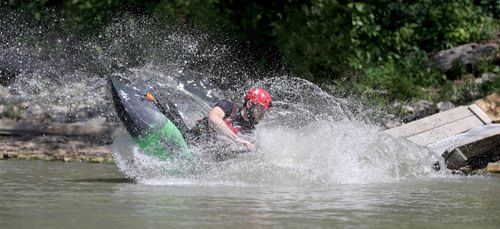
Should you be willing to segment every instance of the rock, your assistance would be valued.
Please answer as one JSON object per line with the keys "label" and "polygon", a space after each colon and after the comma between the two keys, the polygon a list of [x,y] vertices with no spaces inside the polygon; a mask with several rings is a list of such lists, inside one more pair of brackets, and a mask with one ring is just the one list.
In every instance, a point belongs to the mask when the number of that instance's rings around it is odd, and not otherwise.
{"label": "rock", "polygon": [[479,85],[489,82],[493,80],[498,77],[500,76],[494,73],[482,73],[480,77],[474,80],[475,83]]}
{"label": "rock", "polygon": [[454,102],[455,103],[463,103],[472,100],[473,98],[478,96],[479,91],[479,87],[475,86],[470,87],[468,86],[467,85],[465,89],[463,86],[456,85],[453,85],[453,93],[450,99],[450,101]]}
{"label": "rock", "polygon": [[427,116],[436,113],[436,106],[432,102],[424,100],[421,100],[413,105],[411,108],[404,108],[409,111],[413,111],[412,113],[408,115],[403,118],[403,122],[407,123]]}
{"label": "rock", "polygon": [[396,115],[392,114],[387,114],[385,117],[385,119],[392,120],[396,118]]}
{"label": "rock", "polygon": [[445,72],[449,72],[453,67],[454,62],[460,62],[466,65],[476,63],[482,60],[486,56],[494,54],[495,50],[499,50],[499,44],[495,43],[487,43],[483,44],[471,43],[462,45],[446,50],[440,51],[430,57],[429,65],[435,65]]}
{"label": "rock", "polygon": [[396,127],[401,125],[402,123],[398,121],[390,121],[386,122],[384,126],[388,129]]}
{"label": "rock", "polygon": [[403,107],[402,105],[402,108],[405,114],[406,113],[413,113],[415,112],[413,107],[408,105],[404,105]]}
{"label": "rock", "polygon": [[452,103],[448,101],[443,101],[445,102],[439,102],[437,105],[438,112],[441,112],[449,110],[455,108],[455,105]]}
{"label": "rock", "polygon": [[424,100],[422,100],[414,104],[414,108],[415,112],[422,112],[430,110],[434,108],[434,103]]}
{"label": "rock", "polygon": [[382,120],[382,123],[384,123],[384,127],[388,129],[396,127],[400,125],[401,125],[401,123],[396,117],[396,115],[392,114],[388,114],[384,116]]}
{"label": "rock", "polygon": [[487,172],[494,173],[500,173],[500,161],[498,162],[492,163],[488,163],[486,169]]}

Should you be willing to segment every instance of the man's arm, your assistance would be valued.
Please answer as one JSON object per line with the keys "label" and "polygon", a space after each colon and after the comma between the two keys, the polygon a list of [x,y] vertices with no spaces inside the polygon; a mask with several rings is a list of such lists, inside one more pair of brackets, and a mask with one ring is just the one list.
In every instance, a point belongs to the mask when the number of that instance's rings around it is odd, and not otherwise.
{"label": "man's arm", "polygon": [[210,111],[208,118],[210,124],[217,130],[227,136],[234,141],[243,144],[247,147],[248,150],[255,150],[255,146],[253,144],[248,141],[241,138],[230,129],[226,124],[223,119],[225,115],[224,111],[220,108],[220,107],[216,106]]}

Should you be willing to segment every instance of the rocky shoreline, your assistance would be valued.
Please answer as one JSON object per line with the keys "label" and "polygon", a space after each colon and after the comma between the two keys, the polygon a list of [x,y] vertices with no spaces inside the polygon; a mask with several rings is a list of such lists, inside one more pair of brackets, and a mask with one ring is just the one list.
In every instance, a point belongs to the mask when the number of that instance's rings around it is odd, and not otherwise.
{"label": "rocky shoreline", "polygon": [[81,122],[65,123],[54,122],[44,123],[4,118],[0,118],[0,160],[12,160],[10,159],[76,162],[113,163],[111,148],[111,144],[115,136],[122,130],[118,123],[107,123],[102,119],[93,119]]}
{"label": "rocky shoreline", "polygon": [[76,138],[69,138],[62,136],[43,136],[27,139],[23,137],[13,136],[0,136],[0,160],[35,160],[52,161],[75,162],[109,163],[114,163],[111,151],[109,144],[97,144],[93,142]]}

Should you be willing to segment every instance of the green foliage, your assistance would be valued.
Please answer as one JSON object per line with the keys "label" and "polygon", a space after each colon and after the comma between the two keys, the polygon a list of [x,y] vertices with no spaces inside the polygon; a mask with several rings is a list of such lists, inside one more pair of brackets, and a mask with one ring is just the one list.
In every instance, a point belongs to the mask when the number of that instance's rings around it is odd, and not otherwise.
{"label": "green foliage", "polygon": [[491,81],[481,84],[479,88],[479,97],[483,97],[487,95],[492,92],[499,92],[500,90],[500,65],[496,65],[486,62],[482,62],[482,63],[478,68],[478,72],[482,73],[486,73],[495,74],[496,76],[495,78],[491,79]]}
{"label": "green foliage", "polygon": [[496,19],[500,19],[500,0],[474,0],[474,4],[479,6],[482,10],[485,13],[489,16]]}
{"label": "green foliage", "polygon": [[[112,12],[116,11],[120,6],[121,1],[115,0],[73,0],[71,1],[63,1],[62,8],[61,12],[65,22],[66,29],[70,32],[74,32],[79,33],[87,31],[92,29],[97,23],[101,22],[111,16]],[[132,3],[134,1],[128,1],[128,3]]]}
{"label": "green foliage", "polygon": [[497,76],[497,77],[490,82],[483,84],[480,87],[480,93],[481,93],[480,97],[483,97],[492,92],[496,92],[500,91],[500,77]]}
{"label": "green foliage", "polygon": [[315,0],[310,6],[304,4],[300,10],[295,8],[287,9],[287,15],[275,26],[277,37],[277,43],[288,62],[303,74],[335,78],[340,76],[331,73],[336,73],[345,66],[360,69],[366,66],[392,60],[399,60],[416,51],[423,51],[430,52],[452,47],[456,45],[493,36],[495,25],[492,19],[481,15],[481,9],[468,0],[433,1],[429,0],[413,1],[403,1],[372,0],[360,2]]}
{"label": "green foliage", "polygon": [[202,27],[207,25],[212,26],[217,23],[223,21],[223,23],[227,23],[224,15],[220,13],[219,9],[217,7],[218,0],[161,0],[156,3],[149,3],[148,6],[153,12],[159,15],[169,18],[173,18],[182,23],[194,23]]}
{"label": "green foliage", "polygon": [[425,66],[426,57],[424,52],[414,52],[406,58],[398,61],[394,60],[391,60],[379,65],[374,65],[364,68],[364,70],[356,81],[356,85],[359,85],[355,88],[359,95],[366,92],[381,91],[386,92],[389,99],[411,100],[412,98],[430,96],[428,89],[438,88],[447,85],[446,76],[439,71]]}

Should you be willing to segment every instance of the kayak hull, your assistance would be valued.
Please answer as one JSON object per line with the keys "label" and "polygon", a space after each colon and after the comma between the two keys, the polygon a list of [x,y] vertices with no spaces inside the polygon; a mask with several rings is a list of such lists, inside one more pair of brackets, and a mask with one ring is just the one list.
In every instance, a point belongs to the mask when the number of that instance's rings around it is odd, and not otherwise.
{"label": "kayak hull", "polygon": [[176,126],[159,108],[157,104],[145,98],[146,92],[142,92],[135,88],[128,86],[121,82],[119,78],[112,76],[109,79],[114,106],[118,116],[122,122],[126,130],[132,137],[143,152],[147,154],[163,160],[170,160],[176,158],[191,158],[191,153],[185,140],[182,134]]}

